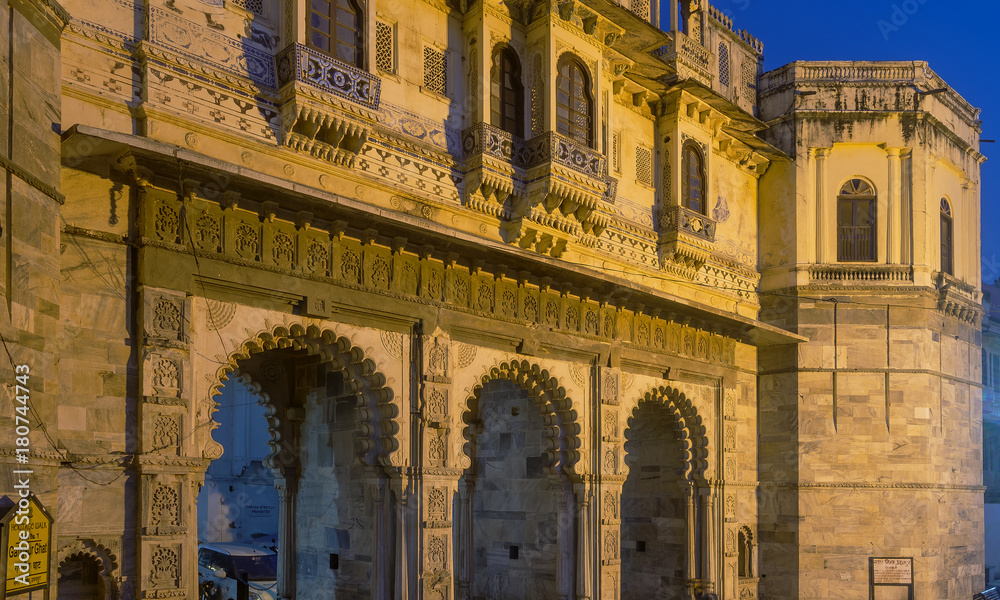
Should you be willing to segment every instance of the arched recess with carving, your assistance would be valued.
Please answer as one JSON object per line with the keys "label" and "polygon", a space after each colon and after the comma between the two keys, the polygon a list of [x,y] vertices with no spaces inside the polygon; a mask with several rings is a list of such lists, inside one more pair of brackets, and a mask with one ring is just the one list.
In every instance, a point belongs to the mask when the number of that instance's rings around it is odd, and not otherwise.
{"label": "arched recess with carving", "polygon": [[573,585],[572,570],[574,519],[573,485],[580,444],[579,425],[565,388],[548,370],[526,360],[507,359],[482,372],[467,394],[462,416],[466,443],[462,455],[464,471],[459,483],[460,504],[456,563],[459,567],[458,597],[503,597],[512,600],[569,596]]}
{"label": "arched recess with carving", "polygon": [[702,508],[701,494],[704,490],[708,451],[705,425],[695,406],[685,393],[668,386],[657,386],[647,392],[635,404],[626,407],[628,416],[624,437],[626,479],[622,486],[620,514],[621,522],[621,565],[623,574],[621,592],[623,598],[654,597],[680,600],[688,597],[689,587],[699,574],[696,549],[698,535],[705,535],[705,520],[710,511]]}
{"label": "arched recess with carving", "polygon": [[[259,353],[271,350],[286,349],[305,352],[344,374],[346,384],[357,400],[358,419],[362,429],[359,433],[362,459],[369,466],[391,466],[390,455],[398,449],[396,416],[398,411],[392,402],[393,393],[377,364],[349,339],[329,329],[322,329],[314,325],[291,324],[260,332],[244,342],[238,350],[229,354],[226,362],[218,369],[216,380],[209,392],[212,398],[218,395],[227,375],[240,369],[239,363]],[[281,429],[278,414],[267,394],[260,391],[260,386],[246,379],[262,396],[267,412],[272,437],[271,442],[272,458],[282,450]],[[221,455],[221,448],[209,435],[203,450],[204,457],[214,459]],[[214,429],[219,425],[213,422],[210,429]]]}
{"label": "arched recess with carving", "polygon": [[[78,539],[60,549],[58,557],[59,561],[57,566],[59,598],[87,600],[118,600],[120,596],[117,584],[119,566],[117,557],[112,551],[101,544],[88,540]],[[92,568],[92,572],[86,571]]]}
{"label": "arched recess with carving", "polygon": [[525,360],[512,359],[501,362],[483,373],[465,401],[462,414],[465,443],[463,449],[464,468],[469,468],[474,458],[473,445],[474,427],[478,418],[483,389],[490,381],[503,380],[513,382],[526,392],[540,410],[544,419],[547,444],[544,457],[546,470],[563,478],[568,478],[579,458],[580,438],[580,428],[577,422],[572,400],[568,397],[565,389],[549,371]]}
{"label": "arched recess with carving", "polygon": [[[265,408],[270,450],[265,462],[274,475],[279,498],[278,521],[278,596],[295,598],[296,588],[311,589],[350,590],[374,597],[385,597],[391,580],[393,500],[388,496],[388,471],[399,445],[395,396],[384,373],[371,354],[345,335],[316,325],[284,324],[252,334],[215,369],[209,390],[209,404],[199,417],[213,430],[219,426],[213,416],[218,406],[214,399],[227,379],[239,379]],[[340,569],[318,570],[303,569],[299,557],[325,553],[339,556]],[[222,455],[222,447],[209,433],[201,446],[204,458],[215,459]],[[337,530],[336,541],[314,535],[315,531]],[[310,500],[320,496],[330,501],[321,506]],[[269,377],[268,368],[274,368],[278,373]]]}
{"label": "arched recess with carving", "polygon": [[[625,434],[627,440],[633,421],[632,416],[642,403],[661,404],[671,417],[671,426],[681,449],[681,466],[685,480],[692,481],[703,479],[708,468],[708,450],[707,429],[691,400],[682,392],[670,386],[657,386],[650,390],[638,400],[637,404],[630,407],[630,413]],[[627,464],[624,472],[628,474]]]}

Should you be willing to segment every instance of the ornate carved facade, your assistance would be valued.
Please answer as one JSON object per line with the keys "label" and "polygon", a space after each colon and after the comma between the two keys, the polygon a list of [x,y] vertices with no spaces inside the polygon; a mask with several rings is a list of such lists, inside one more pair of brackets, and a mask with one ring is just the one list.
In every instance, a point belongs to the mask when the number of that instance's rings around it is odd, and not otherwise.
{"label": "ornate carved facade", "polygon": [[[84,565],[98,576],[85,593],[121,598],[197,598],[198,493],[209,464],[227,450],[213,438],[219,391],[229,377],[241,379],[264,405],[279,509],[277,597],[286,599],[681,598],[826,598],[832,588],[867,594],[868,556],[913,556],[917,596],[965,598],[982,579],[982,508],[978,369],[978,113],[921,63],[798,63],[761,75],[762,44],[705,1],[647,2],[342,1],[325,17],[304,0],[66,0],[15,0],[0,29],[29,43],[13,44],[3,84],[17,101],[8,110],[2,285],[7,307],[0,328],[13,360],[31,365],[37,427],[31,439],[40,497],[55,515],[59,573]],[[14,446],[0,437],[2,463],[13,464]],[[942,235],[943,197],[955,235]],[[845,126],[844,110],[865,127]],[[13,490],[5,468],[0,493]]]}

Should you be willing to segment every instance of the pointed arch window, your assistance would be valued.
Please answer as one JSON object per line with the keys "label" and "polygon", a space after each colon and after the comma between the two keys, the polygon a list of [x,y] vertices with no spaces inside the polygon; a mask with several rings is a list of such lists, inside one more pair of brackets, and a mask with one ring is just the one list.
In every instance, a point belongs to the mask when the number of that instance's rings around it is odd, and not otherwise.
{"label": "pointed arch window", "polygon": [[875,190],[869,182],[860,178],[853,178],[843,183],[838,196],[837,221],[838,261],[855,262],[867,261],[872,262],[877,260],[876,251],[876,204],[877,198]]}
{"label": "pointed arch window", "polygon": [[590,78],[585,67],[580,60],[570,55],[564,55],[558,62],[556,111],[557,132],[587,146],[593,147],[593,112],[594,103],[590,90]]}
{"label": "pointed arch window", "polygon": [[512,48],[505,46],[499,46],[494,50],[491,72],[491,124],[514,136],[523,137],[523,129],[524,91],[521,79],[521,67],[517,56]]}
{"label": "pointed arch window", "polygon": [[310,46],[334,56],[344,62],[359,68],[364,68],[364,24],[363,11],[356,0],[310,0],[310,8],[308,32]]}
{"label": "pointed arch window", "polygon": [[706,210],[705,191],[705,176],[704,159],[696,144],[692,142],[687,142],[682,149],[681,193],[683,206],[693,211],[704,214]]}
{"label": "pointed arch window", "polygon": [[940,215],[940,233],[941,271],[952,275],[954,274],[953,255],[953,223],[952,210],[949,201],[945,198],[941,198]]}

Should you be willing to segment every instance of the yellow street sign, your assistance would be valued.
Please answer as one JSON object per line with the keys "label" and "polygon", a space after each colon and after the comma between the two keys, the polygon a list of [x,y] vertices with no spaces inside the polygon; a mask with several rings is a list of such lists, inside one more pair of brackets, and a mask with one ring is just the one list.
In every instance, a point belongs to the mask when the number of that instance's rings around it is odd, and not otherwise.
{"label": "yellow street sign", "polygon": [[26,498],[17,498],[16,502],[4,497],[0,503],[0,511],[7,510],[0,521],[2,525],[2,538],[6,551],[4,592],[6,597],[47,587],[49,582],[49,562],[51,547],[51,529],[52,519],[33,494]]}

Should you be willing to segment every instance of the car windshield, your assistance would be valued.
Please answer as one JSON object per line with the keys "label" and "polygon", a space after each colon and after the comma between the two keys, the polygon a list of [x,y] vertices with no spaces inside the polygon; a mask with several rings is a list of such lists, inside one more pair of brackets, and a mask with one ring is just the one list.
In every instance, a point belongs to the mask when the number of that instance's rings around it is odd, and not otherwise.
{"label": "car windshield", "polygon": [[277,556],[273,554],[268,555],[240,556],[231,556],[233,566],[236,571],[234,575],[238,578],[243,578],[243,572],[247,581],[261,581],[276,580]]}

